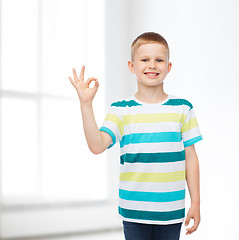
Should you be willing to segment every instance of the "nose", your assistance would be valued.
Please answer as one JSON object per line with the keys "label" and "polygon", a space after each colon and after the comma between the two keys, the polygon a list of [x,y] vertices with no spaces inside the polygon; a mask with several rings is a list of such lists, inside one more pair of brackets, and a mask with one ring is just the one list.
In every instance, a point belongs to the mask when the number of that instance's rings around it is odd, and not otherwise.
{"label": "nose", "polygon": [[156,67],[156,65],[154,61],[150,61],[150,65],[148,66],[152,69],[155,69]]}

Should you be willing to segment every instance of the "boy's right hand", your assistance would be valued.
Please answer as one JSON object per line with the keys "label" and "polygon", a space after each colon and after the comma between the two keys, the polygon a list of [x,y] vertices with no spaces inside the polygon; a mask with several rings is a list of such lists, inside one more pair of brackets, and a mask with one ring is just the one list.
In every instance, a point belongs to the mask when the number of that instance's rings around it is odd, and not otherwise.
{"label": "boy's right hand", "polygon": [[[85,67],[83,64],[79,78],[77,76],[75,68],[73,68],[73,72],[74,80],[70,77],[68,77],[72,84],[75,88],[79,97],[81,103],[83,103],[92,102],[95,95],[98,89],[99,85],[99,83],[97,79],[92,77],[93,78],[90,78],[86,81],[84,83],[84,75]],[[91,81],[95,81],[95,86],[92,88],[89,87]]]}

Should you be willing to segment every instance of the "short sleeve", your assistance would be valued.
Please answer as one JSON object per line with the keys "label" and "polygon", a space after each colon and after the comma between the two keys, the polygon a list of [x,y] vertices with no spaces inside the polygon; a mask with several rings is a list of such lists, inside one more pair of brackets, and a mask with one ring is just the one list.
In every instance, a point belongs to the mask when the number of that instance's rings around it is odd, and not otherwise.
{"label": "short sleeve", "polygon": [[187,114],[184,122],[181,129],[183,143],[185,148],[186,147],[187,147],[194,144],[195,143],[202,140],[203,138],[200,131],[195,113],[193,106],[191,104],[191,106]]}
{"label": "short sleeve", "polygon": [[121,140],[123,135],[123,130],[124,126],[122,118],[121,109],[122,109],[121,107],[117,107],[115,104],[111,104],[111,105],[108,110],[107,114],[100,129],[99,130],[107,133],[111,136],[112,140],[111,144],[109,145],[107,149],[111,148],[114,144]]}

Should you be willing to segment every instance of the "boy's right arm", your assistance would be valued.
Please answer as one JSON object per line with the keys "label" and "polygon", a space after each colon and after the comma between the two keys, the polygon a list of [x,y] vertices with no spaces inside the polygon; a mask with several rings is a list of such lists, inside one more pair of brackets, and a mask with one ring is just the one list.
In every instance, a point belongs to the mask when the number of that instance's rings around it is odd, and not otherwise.
{"label": "boy's right arm", "polygon": [[88,146],[92,153],[97,154],[99,154],[105,151],[112,141],[112,139],[110,135],[102,131],[100,131],[96,123],[93,111],[92,104],[81,104],[81,110],[83,123],[84,131]]}
{"label": "boy's right arm", "polygon": [[[88,146],[92,153],[97,154],[101,153],[105,151],[112,141],[112,138],[107,133],[100,131],[96,123],[93,111],[92,102],[95,95],[98,89],[99,85],[98,80],[95,78],[90,78],[86,81],[84,81],[84,76],[85,66],[83,66],[81,70],[81,72],[79,78],[77,76],[76,71],[74,68],[73,71],[74,81],[70,76],[69,79],[75,88],[79,97],[81,105],[81,109],[83,125],[84,131]],[[95,81],[95,86],[92,88],[89,87],[91,81]]]}

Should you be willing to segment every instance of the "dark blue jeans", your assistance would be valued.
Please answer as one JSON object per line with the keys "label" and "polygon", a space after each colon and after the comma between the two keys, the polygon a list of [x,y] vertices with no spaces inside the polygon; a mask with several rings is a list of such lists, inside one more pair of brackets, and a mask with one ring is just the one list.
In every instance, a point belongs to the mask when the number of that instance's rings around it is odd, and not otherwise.
{"label": "dark blue jeans", "polygon": [[138,223],[123,221],[123,226],[125,239],[128,240],[179,240],[182,223],[172,224],[166,225],[162,225],[148,224]]}

